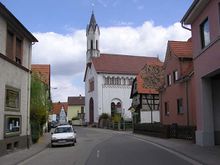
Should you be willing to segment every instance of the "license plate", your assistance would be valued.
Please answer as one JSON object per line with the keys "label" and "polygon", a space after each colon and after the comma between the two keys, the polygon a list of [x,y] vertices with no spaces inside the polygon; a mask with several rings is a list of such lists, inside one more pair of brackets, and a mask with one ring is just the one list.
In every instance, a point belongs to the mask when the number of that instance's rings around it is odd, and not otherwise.
{"label": "license plate", "polygon": [[61,140],[58,142],[64,143],[67,141],[65,140]]}

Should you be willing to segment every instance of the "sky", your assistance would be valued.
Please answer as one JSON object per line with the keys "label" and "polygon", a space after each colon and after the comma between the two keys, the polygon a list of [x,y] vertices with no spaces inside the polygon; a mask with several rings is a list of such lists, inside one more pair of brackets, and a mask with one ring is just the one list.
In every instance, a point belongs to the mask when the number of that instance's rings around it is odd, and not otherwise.
{"label": "sky", "polygon": [[165,57],[167,41],[172,40],[182,41],[186,40],[190,37],[191,33],[181,27],[180,21],[194,0],[0,0],[12,13],[39,41],[33,45],[32,52],[32,64],[51,64],[51,90],[53,102],[66,102],[69,96],[85,95],[83,78],[84,76],[86,61],[86,27],[90,19],[93,10],[100,29],[100,49],[101,53],[107,53],[131,55],[144,56],[150,56],[159,57],[162,62]]}

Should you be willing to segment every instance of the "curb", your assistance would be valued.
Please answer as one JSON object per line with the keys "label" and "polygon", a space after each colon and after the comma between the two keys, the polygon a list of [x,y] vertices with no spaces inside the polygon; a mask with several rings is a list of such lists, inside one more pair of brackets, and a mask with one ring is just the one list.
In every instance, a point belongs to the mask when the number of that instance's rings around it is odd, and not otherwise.
{"label": "curb", "polygon": [[[45,150],[45,149],[49,147],[50,143],[48,143],[48,144],[44,146],[44,147],[39,150],[35,152],[34,152],[27,157],[17,162],[16,161],[16,165],[18,165],[25,162],[26,161],[30,160],[31,159],[35,156],[39,154]],[[36,143],[36,145],[37,145],[37,144]]]}

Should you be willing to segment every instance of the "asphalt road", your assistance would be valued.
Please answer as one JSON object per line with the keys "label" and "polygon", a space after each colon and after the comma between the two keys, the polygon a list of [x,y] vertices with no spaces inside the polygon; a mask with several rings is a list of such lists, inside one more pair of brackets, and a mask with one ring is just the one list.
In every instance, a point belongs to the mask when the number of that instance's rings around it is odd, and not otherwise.
{"label": "asphalt road", "polygon": [[181,157],[160,147],[154,145],[144,140],[140,139],[134,137],[129,134],[102,129],[84,128],[76,127],[77,135],[77,144],[74,146],[65,146],[57,147],[53,148],[49,147],[42,152],[28,159],[19,165],[161,165],[171,165],[175,164],[180,165],[188,165],[192,164]]}

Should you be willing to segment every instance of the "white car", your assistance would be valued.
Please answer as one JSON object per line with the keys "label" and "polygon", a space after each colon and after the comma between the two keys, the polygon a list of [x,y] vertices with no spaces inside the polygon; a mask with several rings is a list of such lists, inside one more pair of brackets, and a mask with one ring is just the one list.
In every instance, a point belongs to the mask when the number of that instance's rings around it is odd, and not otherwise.
{"label": "white car", "polygon": [[62,126],[57,126],[52,134],[51,139],[51,147],[55,146],[56,145],[72,145],[74,146],[76,142],[76,132],[71,125],[60,125]]}

